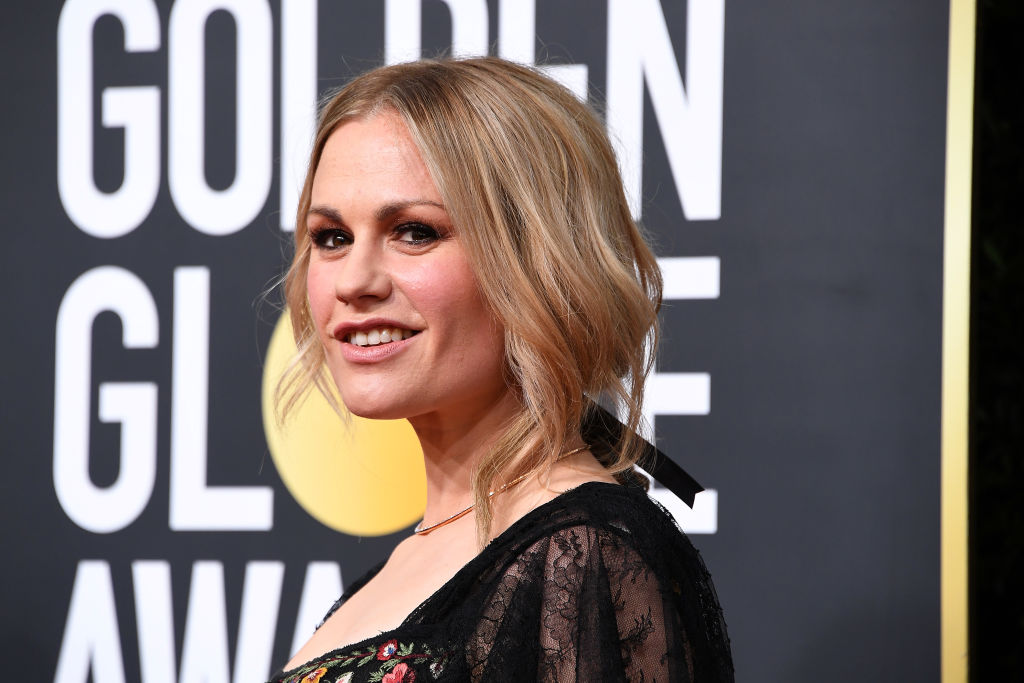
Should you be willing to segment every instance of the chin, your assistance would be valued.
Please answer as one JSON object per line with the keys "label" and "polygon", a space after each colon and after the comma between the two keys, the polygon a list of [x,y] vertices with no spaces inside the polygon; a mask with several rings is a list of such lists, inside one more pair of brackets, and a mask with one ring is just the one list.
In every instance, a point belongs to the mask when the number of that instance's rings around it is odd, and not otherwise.
{"label": "chin", "polygon": [[385,408],[381,407],[356,405],[352,406],[345,404],[345,407],[351,414],[361,418],[377,420],[391,420],[404,419],[408,416],[404,411]]}
{"label": "chin", "polygon": [[352,414],[362,418],[380,420],[386,420],[403,419],[409,416],[411,408],[405,401],[399,401],[391,397],[356,395],[348,395],[342,394],[342,401],[346,410]]}
{"label": "chin", "polygon": [[355,416],[368,419],[400,419],[406,417],[402,409],[408,402],[408,398],[397,394],[386,384],[347,375],[340,376],[332,371],[333,383],[344,409]]}

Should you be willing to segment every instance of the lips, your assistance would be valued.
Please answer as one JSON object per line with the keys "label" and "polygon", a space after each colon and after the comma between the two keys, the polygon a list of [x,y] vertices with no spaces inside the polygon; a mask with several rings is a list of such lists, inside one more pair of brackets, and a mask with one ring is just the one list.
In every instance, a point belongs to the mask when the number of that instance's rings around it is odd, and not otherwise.
{"label": "lips", "polygon": [[411,337],[418,333],[418,331],[396,327],[382,327],[366,330],[354,331],[344,335],[343,341],[347,343],[362,347],[381,345],[403,340]]}
{"label": "lips", "polygon": [[[388,360],[399,355],[411,345],[415,345],[419,331],[397,326],[393,324],[364,326],[359,329],[340,330],[334,337],[340,342],[336,348],[347,362],[357,365],[374,364]],[[385,342],[382,337],[390,340]]]}
{"label": "lips", "polygon": [[395,320],[379,318],[360,321],[353,321],[340,324],[334,328],[332,336],[342,343],[342,347],[354,351],[376,349],[392,346],[399,342],[403,342],[419,334],[421,330],[409,328]]}

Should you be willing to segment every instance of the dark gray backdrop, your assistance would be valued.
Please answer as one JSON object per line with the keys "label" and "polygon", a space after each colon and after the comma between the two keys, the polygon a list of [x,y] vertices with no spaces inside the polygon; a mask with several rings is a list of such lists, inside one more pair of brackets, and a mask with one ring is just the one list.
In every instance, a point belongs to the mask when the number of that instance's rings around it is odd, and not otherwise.
{"label": "dark gray backdrop", "polygon": [[[720,258],[720,297],[669,303],[658,371],[710,374],[710,413],[657,418],[658,443],[718,495],[718,533],[693,537],[714,575],[730,628],[740,681],[936,681],[939,668],[939,444],[941,263],[948,4],[871,2],[729,3],[725,5],[720,219],[688,221],[683,213],[650,99],[645,99],[643,219],[656,238],[659,256],[712,256]],[[263,207],[247,227],[227,236],[210,236],[190,227],[173,202],[168,185],[168,26],[172,3],[158,2],[160,42],[154,51],[125,54],[121,24],[109,15],[94,24],[93,108],[96,186],[110,193],[123,178],[124,135],[101,125],[103,88],[146,84],[160,88],[160,178],[155,205],[140,226],[122,237],[100,240],[72,223],[57,190],[57,29],[61,3],[28,3],[4,9],[4,237],[2,282],[9,322],[2,342],[4,405],[0,418],[6,472],[0,506],[6,562],[2,571],[3,652],[9,667],[54,677],[63,644],[77,571],[109,568],[125,680],[157,680],[144,661],[162,662],[159,653],[140,651],[133,562],[156,559],[169,570],[174,646],[166,680],[191,677],[184,645],[195,562],[222,563],[228,663],[234,674],[246,568],[259,561],[284,563],[271,663],[287,659],[309,562],[336,562],[346,583],[383,557],[399,536],[355,539],[326,529],[306,514],[283,487],[267,453],[260,418],[261,357],[278,312],[259,296],[280,273],[288,236],[280,227],[278,189],[281,3],[269,2],[273,23],[273,180]],[[158,311],[159,339],[154,348],[124,349],[120,320],[100,313],[92,330],[89,477],[102,488],[119,477],[120,428],[99,420],[96,409],[100,382],[153,382],[157,390],[155,487],[139,517],[114,533],[94,534],[73,522],[58,502],[54,482],[55,331],[60,303],[77,277],[104,264],[125,268],[146,284]],[[273,528],[267,531],[174,531],[168,525],[174,270],[199,265],[210,272],[208,475],[209,484],[273,488]],[[235,178],[235,23],[224,11],[211,15],[201,49],[206,52],[206,179],[221,190]],[[319,90],[333,87],[385,58],[383,2],[320,2],[317,25]],[[607,2],[538,1],[538,59],[587,65],[591,96],[599,106],[607,85]],[[423,0],[423,52],[434,55],[452,42],[448,9],[440,0]],[[662,0],[662,10],[685,82],[686,2]],[[498,2],[490,1],[488,42],[498,39]]]}

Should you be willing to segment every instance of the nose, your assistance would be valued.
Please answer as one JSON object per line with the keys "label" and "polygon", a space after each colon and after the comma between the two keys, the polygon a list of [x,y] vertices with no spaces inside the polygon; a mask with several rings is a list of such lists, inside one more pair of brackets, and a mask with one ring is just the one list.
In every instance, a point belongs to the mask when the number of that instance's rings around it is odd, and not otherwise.
{"label": "nose", "polygon": [[352,306],[363,305],[387,298],[391,294],[392,283],[380,246],[372,240],[360,240],[355,242],[342,260],[342,267],[338,269],[335,285],[335,295],[341,301]]}

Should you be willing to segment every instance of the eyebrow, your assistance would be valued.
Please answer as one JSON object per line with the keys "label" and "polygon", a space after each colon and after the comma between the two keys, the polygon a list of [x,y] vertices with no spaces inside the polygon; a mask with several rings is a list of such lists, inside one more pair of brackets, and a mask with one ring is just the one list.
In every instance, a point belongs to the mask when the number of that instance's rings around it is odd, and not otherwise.
{"label": "eyebrow", "polygon": [[[380,207],[376,210],[374,216],[377,221],[383,221],[404,210],[418,206],[430,206],[445,210],[445,207],[441,203],[426,199],[412,199],[392,202],[391,202]],[[330,207],[324,206],[312,206],[308,213],[320,215],[333,221],[340,223],[344,223],[343,217],[338,211]]]}

